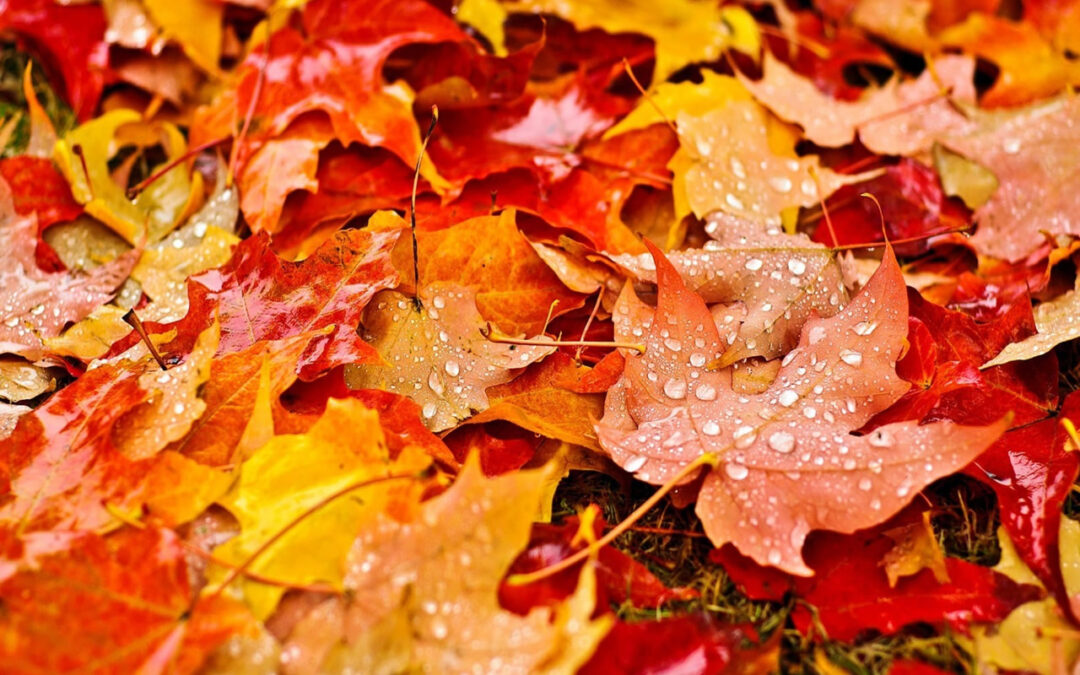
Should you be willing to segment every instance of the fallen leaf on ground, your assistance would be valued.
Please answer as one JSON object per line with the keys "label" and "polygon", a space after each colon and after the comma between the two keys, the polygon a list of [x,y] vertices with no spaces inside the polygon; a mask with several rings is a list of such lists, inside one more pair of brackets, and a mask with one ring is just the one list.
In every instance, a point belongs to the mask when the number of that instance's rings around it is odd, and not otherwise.
{"label": "fallen leaf on ground", "polygon": [[717,454],[718,464],[706,477],[695,508],[714,544],[733,542],[740,551],[758,561],[801,575],[813,574],[801,556],[802,543],[812,529],[849,532],[881,522],[904,506],[925,485],[964,466],[1002,434],[1006,420],[984,427],[963,427],[947,423],[924,425],[898,423],[859,437],[848,435],[900,396],[906,387],[892,368],[901,346],[906,314],[903,280],[891,252],[868,285],[837,316],[806,322],[798,346],[786,356],[772,388],[759,396],[739,396],[732,391],[730,370],[710,371],[706,366],[722,354],[724,341],[703,301],[689,290],[666,258],[654,248],[659,290],[657,309],[643,339],[647,349],[643,356],[628,355],[623,379],[609,391],[603,419],[596,425],[601,446],[624,468],[650,483],[665,483],[689,462],[708,452]]}
{"label": "fallen leaf on ground", "polygon": [[473,290],[452,285],[437,284],[424,288],[416,299],[394,291],[384,291],[373,299],[364,317],[363,335],[379,354],[383,363],[349,365],[346,371],[346,383],[353,389],[377,388],[407,396],[419,405],[424,422],[433,431],[445,430],[489,407],[486,388],[509,381],[515,376],[514,370],[524,368],[555,350],[552,346],[520,346],[489,341],[484,332],[486,325],[476,308]]}

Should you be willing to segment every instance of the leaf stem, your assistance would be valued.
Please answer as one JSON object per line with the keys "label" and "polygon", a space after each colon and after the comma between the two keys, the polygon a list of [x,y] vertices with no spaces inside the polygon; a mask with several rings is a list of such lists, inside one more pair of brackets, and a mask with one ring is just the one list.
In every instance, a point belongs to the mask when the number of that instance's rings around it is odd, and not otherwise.
{"label": "leaf stem", "polygon": [[542,340],[538,338],[527,339],[496,335],[490,325],[481,328],[481,334],[489,341],[502,344],[529,346],[549,346],[556,347],[567,346],[590,347],[606,347],[632,349],[643,355],[646,350],[645,345],[637,343],[628,343],[613,341],[564,340]]}
{"label": "leaf stem", "polygon": [[224,143],[229,140],[229,137],[222,137],[217,139],[209,141],[197,146],[189,149],[181,155],[170,161],[146,178],[126,190],[126,195],[128,199],[134,199],[151,184],[159,179],[174,168],[180,164],[208,149]]}
{"label": "leaf stem", "polygon": [[168,367],[160,353],[150,338],[143,324],[137,315],[133,307],[123,316],[123,320],[133,328],[146,346],[150,354],[158,364],[163,371],[167,371]]}
{"label": "leaf stem", "polygon": [[414,292],[414,304],[418,312],[423,307],[419,295],[420,290],[419,279],[418,246],[416,231],[416,199],[421,166],[424,154],[437,124],[439,115],[437,105],[432,105],[432,117],[429,127],[421,145],[414,171],[413,183],[411,193],[410,225],[412,245]]}

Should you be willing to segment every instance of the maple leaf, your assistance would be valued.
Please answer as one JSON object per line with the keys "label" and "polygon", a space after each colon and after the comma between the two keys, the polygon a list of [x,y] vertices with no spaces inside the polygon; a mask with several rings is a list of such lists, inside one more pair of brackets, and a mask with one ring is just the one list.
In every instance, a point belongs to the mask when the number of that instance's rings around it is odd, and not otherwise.
{"label": "maple leaf", "polygon": [[335,137],[346,145],[353,142],[365,145],[386,147],[412,166],[420,155],[420,133],[407,102],[382,81],[383,64],[394,50],[410,44],[446,41],[469,41],[467,37],[452,20],[427,3],[418,0],[351,3],[319,0],[306,3],[300,15],[301,31],[288,26],[274,33],[268,42],[249,56],[241,69],[233,114],[238,117],[256,101],[255,115],[263,120],[252,143],[256,144],[283,133],[296,118],[315,109],[328,115]]}
{"label": "maple leaf", "polygon": [[892,406],[875,417],[870,426],[908,419],[922,421],[947,419],[964,424],[988,424],[1009,413],[1013,414],[1013,424],[1019,426],[1042,419],[1055,409],[1058,399],[1057,365],[1055,357],[1049,356],[1021,368],[1016,364],[980,369],[981,365],[1006,345],[1029,336],[1034,328],[1028,303],[1024,299],[992,321],[979,322],[962,312],[941,307],[926,300],[914,290],[908,290],[910,350],[897,365],[897,372],[912,384],[910,390]]}
{"label": "maple leaf", "polygon": [[[536,253],[516,225],[517,215],[515,209],[507,209],[497,216],[484,216],[470,219],[446,229],[418,234],[417,241],[420,288],[437,283],[448,283],[474,289],[476,307],[482,317],[508,333],[534,335],[543,329],[553,303],[560,314],[582,305],[580,295],[569,291]],[[402,290],[411,291],[412,251],[400,246],[396,251],[395,262],[402,278],[408,280]]]}
{"label": "maple leaf", "polygon": [[603,675],[607,673],[673,673],[682,670],[715,673],[735,672],[760,675],[779,671],[779,643],[774,641],[759,647],[745,648],[746,643],[756,638],[748,629],[720,623],[712,614],[697,613],[663,618],[657,621],[617,622],[597,648],[596,654],[578,671],[583,675]]}
{"label": "maple leaf", "polygon": [[967,472],[992,487],[998,499],[1002,526],[1019,558],[1054,596],[1063,608],[1068,608],[1070,602],[1061,573],[1061,550],[1058,539],[1058,532],[1062,517],[1062,507],[1080,470],[1080,464],[1070,438],[1062,424],[1063,420],[1080,420],[1080,397],[1074,393],[1065,399],[1058,418],[1051,418],[1010,431],[991,446]]}
{"label": "maple leaf", "polygon": [[109,168],[109,162],[121,146],[151,147],[160,143],[166,150],[168,159],[180,157],[188,150],[184,137],[175,125],[165,122],[145,122],[140,114],[128,109],[119,109],[107,113],[83,124],[66,135],[54,146],[54,159],[71,187],[72,194],[88,213],[109,227],[130,244],[139,245],[160,240],[195,209],[203,189],[202,175],[198,172],[190,173],[183,163],[170,169],[132,200],[128,198],[123,186],[114,180]]}
{"label": "maple leaf", "polygon": [[[126,529],[106,537],[90,532],[43,533],[31,536],[23,545],[24,565],[0,564],[0,591],[6,610],[0,617],[0,628],[6,637],[0,644],[0,657],[10,672],[66,672],[89,669],[96,673],[128,673],[145,670],[154,672],[167,667],[176,672],[195,672],[209,653],[232,634],[252,629],[252,617],[240,603],[226,598],[209,598],[193,603],[186,551],[176,534],[164,528]],[[93,620],[93,631],[84,630],[87,620]]]}
{"label": "maple leaf", "polygon": [[423,288],[419,296],[421,307],[411,298],[396,291],[383,291],[374,298],[363,319],[363,336],[382,356],[383,364],[353,364],[346,368],[346,383],[353,389],[377,388],[407,396],[420,405],[424,423],[434,431],[445,430],[476,413],[487,409],[489,404],[485,388],[513,379],[513,369],[523,368],[555,350],[550,346],[518,346],[490,342],[482,331],[486,325],[476,308],[474,290],[446,284],[434,284]]}
{"label": "maple leaf", "polygon": [[[241,534],[214,550],[215,556],[233,565],[243,564],[252,554],[281,533],[280,537],[248,567],[254,572],[299,586],[322,580],[339,590],[346,571],[346,556],[356,536],[386,506],[392,484],[368,486],[354,498],[343,497],[318,508],[318,504],[351,485],[387,475],[421,470],[427,462],[423,453],[406,451],[392,462],[380,428],[378,414],[354,400],[329,400],[323,416],[303,435],[277,435],[241,464],[239,480],[219,502],[239,520]],[[256,617],[263,619],[270,615],[286,588],[253,581],[242,581],[245,596]],[[317,557],[309,554],[315,548],[321,552]],[[305,518],[292,528],[286,529],[300,518]]]}
{"label": "maple leaf", "polygon": [[277,136],[262,144],[245,164],[239,179],[239,190],[242,195],[241,208],[253,232],[267,232],[274,234],[282,229],[281,214],[287,197],[295,190],[320,191],[320,182],[315,178],[320,163],[318,153],[334,139],[333,130],[324,116],[308,115],[298,119]]}
{"label": "maple leaf", "polygon": [[[779,225],[781,210],[795,206],[810,206],[827,197],[843,185],[860,182],[872,177],[873,173],[842,175],[821,167],[817,156],[781,157],[770,150],[764,110],[756,103],[734,100],[701,116],[691,117],[684,113],[677,119],[681,148],[685,154],[684,189],[694,214],[702,217],[716,210],[773,225]],[[678,181],[680,172],[679,154],[672,162]]]}
{"label": "maple leaf", "polygon": [[169,445],[168,449],[210,466],[228,465],[243,459],[273,436],[275,429],[274,420],[282,415],[280,397],[295,381],[295,363],[319,334],[310,332],[279,340],[259,341],[249,348],[215,358],[210,365],[210,377],[200,392],[205,410],[184,437]]}
{"label": "maple leaf", "polygon": [[649,483],[664,483],[688,463],[709,452],[718,456],[719,465],[707,475],[698,498],[697,511],[711,540],[718,545],[729,541],[753,559],[798,574],[812,574],[799,553],[806,535],[815,528],[848,532],[883,521],[904,506],[923,486],[964,466],[1004,432],[1006,420],[984,427],[962,427],[949,423],[888,425],[864,437],[849,434],[900,396],[906,387],[893,370],[906,322],[902,277],[891,251],[868,285],[840,312],[829,319],[812,319],[805,324],[798,346],[786,356],[773,384],[764,393],[748,397],[732,391],[730,370],[708,371],[705,366],[722,354],[724,342],[705,303],[687,288],[672,265],[654,248],[659,291],[657,309],[644,335],[645,355],[628,357],[622,380],[608,392],[604,418],[596,425],[600,443],[617,463]]}
{"label": "maple leaf", "polygon": [[[899,255],[918,255],[926,252],[934,241],[930,235],[964,228],[970,224],[971,212],[955,200],[948,198],[936,172],[918,161],[904,157],[896,164],[885,168],[883,174],[862,184],[845,186],[833,194],[827,205],[831,217],[826,224],[817,228],[813,235],[814,240],[831,246],[861,244],[883,240],[886,235],[891,241],[921,237],[928,239],[895,245]],[[874,200],[863,198],[864,193],[874,194]],[[884,234],[881,224],[883,218],[885,223]]]}
{"label": "maple leaf", "polygon": [[1067,85],[1080,83],[1080,70],[1074,62],[1054,50],[1038,33],[1034,26],[1025,22],[1015,22],[975,11],[962,23],[951,27],[936,38],[942,46],[966,49],[969,53],[993,62],[1000,71],[994,83],[982,96],[981,103],[984,107],[1002,107],[1019,105],[1060,93]]}
{"label": "maple leaf", "polygon": [[1078,141],[1078,127],[1075,122],[1080,111],[1080,101],[1072,96],[1007,113],[982,118],[979,128],[971,134],[940,139],[944,146],[991,170],[998,180],[998,187],[986,203],[978,206],[975,212],[978,229],[970,241],[982,254],[1015,261],[1034,251],[1042,240],[1041,231],[1056,234],[1079,234],[1080,230],[1075,214],[1080,212],[1080,194],[1071,188],[1079,169],[1076,155],[1068,149]]}
{"label": "maple leaf", "polygon": [[4,0],[0,5],[0,30],[9,30],[28,38],[58,65],[60,78],[66,92],[67,100],[80,119],[88,119],[95,110],[103,88],[112,77],[108,67],[108,56],[103,39],[106,26],[105,14],[101,5],[58,5],[48,0]]}
{"label": "maple leaf", "polygon": [[42,347],[42,339],[57,336],[66,323],[82,319],[97,307],[111,299],[115,290],[127,276],[138,258],[135,254],[126,254],[85,274],[49,273],[38,268],[35,258],[37,226],[34,216],[20,216],[15,213],[9,186],[0,178],[0,249],[4,262],[0,283],[0,346],[4,351],[38,353]]}
{"label": "maple leaf", "polygon": [[870,90],[860,100],[852,102],[836,100],[818,90],[816,86],[767,53],[764,60],[762,80],[755,81],[739,73],[739,80],[759,101],[783,119],[799,124],[803,128],[806,138],[821,146],[838,147],[852,143],[857,135],[867,148],[881,154],[912,155],[929,150],[937,136],[948,133],[964,133],[973,126],[949,99],[965,103],[975,103],[974,59],[956,56],[940,58],[917,79],[901,84],[896,78],[880,88]]}
{"label": "maple leaf", "polygon": [[504,420],[543,436],[599,450],[592,427],[593,420],[599,419],[603,411],[602,395],[576,392],[572,389],[574,380],[591,375],[591,369],[577,364],[567,354],[555,353],[529,368],[510,382],[489,387],[486,392],[490,404],[486,409],[469,419],[469,423],[482,423],[495,420]]}
{"label": "maple leaf", "polygon": [[216,339],[215,327],[196,338],[196,347],[184,363],[164,373],[142,348],[92,369],[20,420],[10,437],[0,442],[3,472],[0,476],[0,485],[9,497],[0,508],[0,523],[21,534],[50,529],[91,530],[114,527],[119,523],[110,509],[124,511],[140,507],[146,495],[141,491],[146,473],[154,465],[153,455],[170,440],[183,434],[202,410],[195,393],[207,374],[206,361],[211,357]]}
{"label": "maple leaf", "polygon": [[[743,311],[731,312],[741,323],[733,341],[724,351],[720,364],[724,366],[752,356],[775,358],[787,353],[797,342],[803,325],[812,316],[831,317],[847,303],[850,282],[832,250],[810,241],[804,234],[789,235],[777,230],[762,231],[761,225],[718,212],[707,219],[705,229],[714,239],[699,249],[671,252],[667,257],[689,288],[707,303],[740,303]],[[612,258],[642,279],[655,283],[657,276],[652,256],[647,253],[634,257],[624,255]]]}
{"label": "maple leaf", "polygon": [[144,0],[145,10],[161,30],[163,37],[174,40],[182,47],[185,54],[202,69],[212,74],[218,71],[222,43],[224,6],[209,0],[194,0],[184,3],[173,3],[166,0]]}
{"label": "maple leaf", "polygon": [[761,44],[756,23],[744,8],[738,7],[718,8],[711,3],[694,0],[677,0],[658,7],[646,2],[612,3],[608,0],[586,0],[570,4],[549,0],[515,0],[508,5],[511,10],[550,13],[562,16],[581,28],[597,26],[611,33],[637,32],[650,36],[656,44],[656,81],[661,81],[684,66],[694,62],[716,61],[728,47],[756,56]]}
{"label": "maple leaf", "polygon": [[[1066,672],[1080,651],[1080,642],[1075,639],[1075,625],[1063,618],[1052,597],[1029,602],[1018,607],[995,627],[975,627],[973,631],[975,660],[980,666],[1031,672]],[[1001,550],[1000,559],[994,570],[1020,583],[1039,584],[1039,580],[1018,556],[1016,548],[1003,527],[998,529],[998,539]],[[1067,551],[1073,551],[1080,542],[1080,529],[1073,520],[1061,519],[1061,540],[1071,544]],[[1078,581],[1075,567],[1071,568],[1063,562],[1059,574],[1067,574],[1072,577],[1070,586],[1075,589]]]}
{"label": "maple leaf", "polygon": [[372,358],[373,350],[356,335],[355,328],[366,304],[375,293],[396,283],[398,277],[390,263],[390,251],[401,234],[400,230],[349,230],[336,233],[309,258],[297,263],[284,262],[274,254],[265,235],[251,237],[238,244],[226,265],[188,278],[189,313],[176,323],[151,325],[151,333],[179,332],[178,338],[163,346],[164,351],[183,351],[192,334],[200,331],[216,319],[221,325],[220,355],[238,352],[266,340],[282,340],[313,331],[328,331],[311,341],[295,367],[301,378],[310,379],[337,365]]}
{"label": "maple leaf", "polygon": [[352,551],[345,586],[349,593],[345,637],[352,645],[337,657],[340,664],[371,664],[392,656],[401,668],[420,667],[447,672],[462,672],[489,667],[496,657],[504,669],[516,671],[572,672],[588,659],[612,623],[609,618],[590,618],[595,604],[595,579],[590,566],[583,570],[576,593],[554,612],[538,608],[523,617],[503,609],[498,604],[498,585],[516,556],[527,544],[532,519],[543,499],[546,470],[521,471],[490,480],[483,477],[475,459],[468,462],[452,487],[445,493],[423,504],[413,522],[401,523],[384,516],[359,535]]}
{"label": "maple leaf", "polygon": [[55,223],[73,220],[82,212],[82,206],[74,200],[67,182],[49,159],[24,155],[0,159],[0,175],[8,183],[16,212],[24,217],[35,213],[39,229],[44,230]]}
{"label": "maple leaf", "polygon": [[[698,593],[691,588],[668,588],[643,565],[613,546],[607,545],[600,549],[591,563],[595,568],[599,607],[631,605],[637,608],[656,608],[673,601],[694,599]],[[564,559],[590,542],[600,538],[608,526],[596,505],[592,505],[579,515],[566,518],[558,525],[539,523],[533,525],[528,548],[517,557],[510,569],[510,575],[528,573],[545,567]],[[549,578],[529,584],[519,585],[503,582],[499,590],[500,605],[522,615],[539,606],[556,606],[575,592],[584,562],[564,570]]]}

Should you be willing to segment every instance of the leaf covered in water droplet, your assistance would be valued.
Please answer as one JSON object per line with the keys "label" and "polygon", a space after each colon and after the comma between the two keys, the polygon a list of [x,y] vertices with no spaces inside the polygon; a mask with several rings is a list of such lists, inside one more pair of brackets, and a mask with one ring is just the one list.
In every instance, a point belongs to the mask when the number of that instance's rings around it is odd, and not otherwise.
{"label": "leaf covered in water droplet", "polygon": [[[715,239],[706,243],[703,248],[675,251],[666,255],[686,284],[707,303],[740,303],[743,310],[724,313],[724,319],[732,318],[731,327],[738,320],[738,329],[727,336],[734,340],[725,347],[720,363],[725,366],[747,357],[760,356],[770,359],[782,356],[797,343],[802,326],[813,315],[828,317],[838,312],[848,301],[849,282],[834,252],[802,234],[788,235],[777,230],[763,231],[760,225],[720,212],[710,214],[704,228]],[[645,281],[656,282],[655,264],[649,254],[634,256],[623,254],[612,259]]]}
{"label": "leaf covered in water droplet", "polygon": [[311,621],[319,629],[302,631],[314,645],[301,643],[288,644],[301,652],[327,643],[326,636],[348,643],[331,650],[323,669],[332,672],[347,670],[370,672],[375,665],[394,664],[397,671],[466,672],[485,670],[498,657],[502,670],[517,672],[573,672],[588,659],[611,625],[610,617],[591,618],[595,603],[595,579],[591,564],[584,567],[576,592],[554,611],[540,607],[522,616],[499,607],[498,586],[519,552],[526,547],[534,514],[541,508],[547,476],[545,469],[516,472],[496,479],[485,479],[475,458],[467,463],[453,486],[443,494],[421,505],[415,517],[402,523],[383,514],[359,535],[351,552],[344,584],[348,594],[330,600],[331,608]]}
{"label": "leaf covered in water droplet", "polygon": [[[731,541],[745,556],[796,574],[813,574],[802,559],[801,546],[810,530],[821,529],[849,532],[881,522],[904,506],[927,484],[964,466],[1004,432],[1006,421],[984,427],[964,427],[946,422],[920,426],[912,421],[885,426],[863,437],[850,434],[902,395],[908,387],[893,370],[908,323],[903,278],[890,249],[879,271],[846,308],[831,318],[813,318],[805,324],[797,347],[785,356],[774,383],[760,395],[734,393],[729,370],[710,370],[708,365],[722,355],[730,328],[718,325],[702,299],[687,288],[674,267],[653,247],[659,291],[658,302],[641,339],[647,347],[644,355],[628,354],[623,377],[608,393],[604,417],[596,427],[601,445],[617,463],[647,482],[664,483],[690,462],[707,452],[717,456],[717,465],[705,476],[696,509],[711,540],[718,545]],[[621,315],[641,317],[651,312],[627,291],[616,310],[616,338],[631,339]]]}
{"label": "leaf covered in water droplet", "polygon": [[407,396],[419,405],[424,423],[435,432],[448,429],[488,407],[487,387],[507,382],[514,377],[514,370],[523,368],[554,351],[554,347],[502,344],[491,341],[484,335],[485,323],[476,309],[474,290],[446,284],[434,284],[422,290],[418,300],[394,291],[384,291],[375,296],[364,317],[363,336],[381,355],[383,363],[349,365],[346,371],[346,383],[353,389],[377,388]]}
{"label": "leaf covered in water droplet", "polygon": [[778,225],[781,221],[781,212],[787,208],[813,206],[844,185],[863,181],[874,176],[875,172],[847,175],[822,167],[818,156],[780,156],[773,151],[768,133],[766,112],[756,102],[733,100],[701,116],[681,114],[677,120],[681,149],[670,164],[676,173],[676,185],[683,179],[689,206],[696,216],[703,217],[716,209],[765,224]]}
{"label": "leaf covered in water droplet", "polygon": [[57,336],[68,322],[78,321],[112,298],[114,292],[127,276],[137,260],[137,254],[130,252],[86,273],[46,272],[39,268],[35,259],[37,223],[35,217],[18,215],[13,204],[10,186],[0,177],[0,348],[5,352],[39,355],[43,349],[42,340]]}

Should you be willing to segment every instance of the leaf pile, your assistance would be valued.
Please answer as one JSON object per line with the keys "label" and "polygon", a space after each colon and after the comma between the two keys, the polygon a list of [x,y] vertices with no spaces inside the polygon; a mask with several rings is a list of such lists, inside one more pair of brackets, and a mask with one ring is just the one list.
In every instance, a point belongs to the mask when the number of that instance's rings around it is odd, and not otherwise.
{"label": "leaf pile", "polygon": [[1080,668],[1080,511],[1076,510],[1080,409],[1077,385],[1080,111],[1080,3],[917,0],[615,2],[611,0],[242,0],[0,0],[0,671],[13,673],[512,672],[587,673],[1066,673]]}

